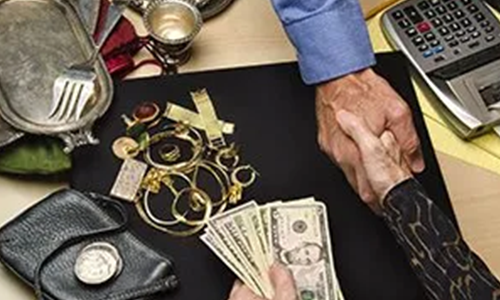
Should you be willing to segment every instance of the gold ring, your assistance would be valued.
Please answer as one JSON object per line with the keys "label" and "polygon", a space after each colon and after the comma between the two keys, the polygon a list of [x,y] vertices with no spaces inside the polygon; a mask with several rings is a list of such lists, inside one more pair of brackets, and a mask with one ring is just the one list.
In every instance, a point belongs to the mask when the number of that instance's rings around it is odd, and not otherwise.
{"label": "gold ring", "polygon": [[144,155],[144,159],[149,165],[167,172],[190,172],[201,159],[203,154],[203,139],[198,131],[184,124],[173,124],[165,127],[164,131],[158,133],[152,136],[149,140],[149,145],[152,145],[164,139],[171,137],[190,142],[193,153],[190,159],[170,165],[158,163],[152,159],[150,147],[147,147]]}
{"label": "gold ring", "polygon": [[178,160],[181,156],[181,151],[179,146],[174,144],[169,143],[162,146],[158,151],[160,156],[163,161],[168,162],[174,162]]}

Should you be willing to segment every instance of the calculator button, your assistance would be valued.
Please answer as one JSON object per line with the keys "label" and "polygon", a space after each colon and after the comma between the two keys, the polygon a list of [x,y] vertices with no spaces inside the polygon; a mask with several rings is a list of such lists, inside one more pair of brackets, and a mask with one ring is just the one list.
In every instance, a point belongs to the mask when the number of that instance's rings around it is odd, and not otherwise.
{"label": "calculator button", "polygon": [[461,0],[462,4],[464,5],[468,5],[473,1],[471,0]]}
{"label": "calculator button", "polygon": [[472,24],[470,20],[467,18],[464,19],[459,22],[465,27],[468,27]]}
{"label": "calculator button", "polygon": [[490,26],[490,22],[486,20],[486,21],[481,22],[480,24],[482,28],[484,28]]}
{"label": "calculator button", "polygon": [[412,37],[416,35],[417,35],[417,31],[413,28],[410,28],[406,30],[406,33],[408,37]]}
{"label": "calculator button", "polygon": [[433,49],[434,53],[440,53],[444,51],[444,47],[442,46],[438,46]]}
{"label": "calculator button", "polygon": [[468,10],[470,13],[474,13],[478,11],[479,10],[477,6],[473,4],[468,7]]}
{"label": "calculator button", "polygon": [[479,22],[486,20],[485,19],[485,18],[484,14],[480,13],[476,14],[474,17],[478,23]]}
{"label": "calculator button", "polygon": [[469,36],[465,36],[461,38],[460,41],[461,43],[465,43],[469,41],[470,39],[470,37]]}
{"label": "calculator button", "polygon": [[439,5],[440,4],[440,0],[430,0],[431,5],[434,6]]}
{"label": "calculator button", "polygon": [[452,40],[448,45],[451,47],[455,47],[459,45],[459,42],[456,40]]}
{"label": "calculator button", "polygon": [[431,41],[436,39],[436,36],[431,32],[428,33],[424,35],[424,36],[427,41]]}
{"label": "calculator button", "polygon": [[424,44],[425,45],[421,45],[418,49],[420,49],[418,50],[422,52],[428,50],[429,49],[428,45]]}
{"label": "calculator button", "polygon": [[440,45],[440,41],[438,40],[433,40],[430,44],[431,47],[435,47],[439,45]]}
{"label": "calculator button", "polygon": [[474,31],[471,35],[472,38],[476,39],[481,36],[480,32],[475,31],[475,33]]}
{"label": "calculator button", "polygon": [[458,23],[453,23],[449,26],[450,30],[452,30],[453,32],[457,32],[456,31],[460,30],[461,27],[460,26]]}
{"label": "calculator button", "polygon": [[447,5],[450,10],[454,10],[458,8],[458,5],[454,2],[452,2]]}
{"label": "calculator button", "polygon": [[419,46],[423,44],[424,44],[424,39],[420,36],[418,36],[414,38],[413,37],[412,41],[415,46]]}
{"label": "calculator button", "polygon": [[435,19],[434,18],[431,22],[433,26],[437,28],[443,25],[442,21],[438,18]]}
{"label": "calculator button", "polygon": [[476,27],[474,26],[470,26],[472,27],[469,27],[465,30],[468,30],[466,31],[470,33],[476,31]]}
{"label": "calculator button", "polygon": [[485,37],[485,40],[488,42],[490,42],[494,40],[495,38],[495,36],[491,35],[489,35]]}
{"label": "calculator button", "polygon": [[418,31],[422,33],[424,33],[430,30],[431,28],[431,27],[428,22],[423,22],[417,25],[417,27]]}
{"label": "calculator button", "polygon": [[412,23],[416,24],[422,21],[423,19],[421,15],[419,13],[413,6],[409,6],[404,9],[404,11],[407,16],[411,21]]}
{"label": "calculator button", "polygon": [[494,31],[494,28],[495,27],[489,26],[484,29],[486,33],[492,33],[490,32]]}
{"label": "calculator button", "polygon": [[443,55],[440,55],[438,56],[433,60],[437,63],[438,63],[445,60],[447,58]]}
{"label": "calculator button", "polygon": [[430,7],[429,3],[425,1],[421,1],[421,2],[417,4],[418,8],[422,10],[426,10],[430,8]]}
{"label": "calculator button", "polygon": [[442,27],[438,29],[438,32],[443,36],[445,36],[449,34],[450,33],[449,29],[445,27]]}
{"label": "calculator button", "polygon": [[452,52],[456,55],[460,55],[461,54],[461,50],[458,48],[456,49]]}
{"label": "calculator button", "polygon": [[423,53],[424,58],[427,58],[433,55],[435,53],[431,50],[428,50]]}
{"label": "calculator button", "polygon": [[411,25],[409,21],[405,19],[402,20],[398,22],[400,23],[398,23],[400,27],[404,29],[410,27],[410,25]]}
{"label": "calculator button", "polygon": [[445,41],[449,42],[450,41],[454,39],[454,36],[452,35],[447,36],[445,37]]}
{"label": "calculator button", "polygon": [[456,19],[460,19],[464,17],[465,15],[463,11],[462,10],[458,10],[454,12],[454,15]]}
{"label": "calculator button", "polygon": [[435,9],[437,13],[441,15],[446,13],[447,11],[445,7],[443,6],[437,6],[439,7],[435,7],[437,8]]}
{"label": "calculator button", "polygon": [[446,15],[445,14],[443,18],[442,18],[445,23],[450,23],[455,19],[449,14]]}
{"label": "calculator button", "polygon": [[458,32],[457,30],[456,37],[461,37],[465,35],[465,31],[461,30],[459,30]]}
{"label": "calculator button", "polygon": [[432,18],[436,17],[436,13],[432,10],[429,10],[424,13],[428,19],[432,19]]}
{"label": "calculator button", "polygon": [[403,13],[400,11],[396,11],[392,13],[393,18],[397,20],[398,20],[404,17]]}
{"label": "calculator button", "polygon": [[480,42],[479,41],[475,41],[477,42],[474,42],[470,44],[469,43],[469,48],[470,48],[472,49],[477,47],[480,46]]}

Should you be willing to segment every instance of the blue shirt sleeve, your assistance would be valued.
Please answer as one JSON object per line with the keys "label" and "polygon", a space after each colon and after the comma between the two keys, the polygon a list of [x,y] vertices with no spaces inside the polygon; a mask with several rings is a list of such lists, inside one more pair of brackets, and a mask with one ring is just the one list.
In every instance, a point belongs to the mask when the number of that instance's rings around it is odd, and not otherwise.
{"label": "blue shirt sleeve", "polygon": [[272,0],[276,11],[282,22],[289,38],[296,49],[299,65],[303,79],[308,84],[315,84],[329,80],[367,68],[375,64],[375,58],[358,0]]}

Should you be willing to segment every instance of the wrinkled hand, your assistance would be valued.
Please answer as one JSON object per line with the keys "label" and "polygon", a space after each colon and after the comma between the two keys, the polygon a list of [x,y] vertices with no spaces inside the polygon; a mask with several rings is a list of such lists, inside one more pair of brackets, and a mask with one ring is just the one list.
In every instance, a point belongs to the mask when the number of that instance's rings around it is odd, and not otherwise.
{"label": "wrinkled hand", "polygon": [[424,163],[420,147],[420,143],[413,123],[411,113],[407,105],[385,80],[376,74],[370,68],[362,71],[336,79],[318,86],[316,96],[316,109],[318,124],[318,141],[321,148],[333,161],[337,163],[344,172],[349,182],[365,202],[372,203],[378,199],[367,177],[366,171],[362,163],[360,152],[353,141],[339,128],[336,118],[337,111],[346,110],[359,117],[363,118],[369,128],[376,136],[380,136],[385,130],[392,133],[397,143],[402,148],[403,158],[413,172],[421,172],[424,168]]}
{"label": "wrinkled hand", "polygon": [[[270,270],[269,274],[273,288],[275,292],[275,295],[272,300],[297,300],[297,293],[294,281],[292,276],[289,270],[282,266],[274,265]],[[234,285],[230,294],[229,300],[264,300],[263,298],[258,296],[251,291],[248,287],[237,280]]]}
{"label": "wrinkled hand", "polygon": [[370,130],[364,120],[347,111],[341,110],[336,115],[337,120],[343,132],[354,141],[361,155],[362,165],[368,181],[374,193],[379,201],[367,203],[377,212],[379,211],[388,192],[396,185],[412,176],[411,172],[407,164],[402,158],[401,148],[390,131],[384,131],[380,137],[375,136]]}

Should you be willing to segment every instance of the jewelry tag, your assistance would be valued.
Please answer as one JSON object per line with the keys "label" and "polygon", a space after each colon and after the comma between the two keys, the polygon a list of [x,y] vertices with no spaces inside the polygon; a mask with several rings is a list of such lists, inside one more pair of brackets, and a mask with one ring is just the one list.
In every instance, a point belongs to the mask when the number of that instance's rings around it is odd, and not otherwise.
{"label": "jewelry tag", "polygon": [[127,201],[134,202],[136,195],[140,188],[142,180],[147,170],[148,165],[144,163],[134,159],[129,158],[124,160],[114,184],[110,193],[113,196]]}

